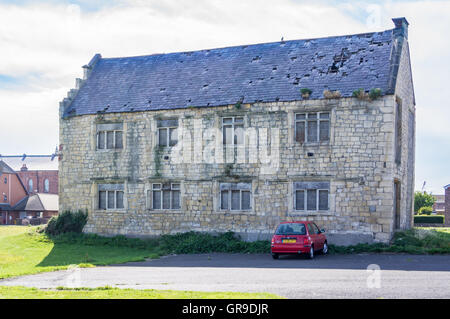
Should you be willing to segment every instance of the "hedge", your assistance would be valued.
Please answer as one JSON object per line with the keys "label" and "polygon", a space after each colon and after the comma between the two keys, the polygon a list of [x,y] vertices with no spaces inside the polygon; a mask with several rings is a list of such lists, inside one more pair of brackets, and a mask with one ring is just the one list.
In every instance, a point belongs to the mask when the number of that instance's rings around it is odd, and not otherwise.
{"label": "hedge", "polygon": [[444,224],[445,220],[444,215],[417,215],[415,216],[414,217],[414,223],[418,224],[419,223],[429,223]]}

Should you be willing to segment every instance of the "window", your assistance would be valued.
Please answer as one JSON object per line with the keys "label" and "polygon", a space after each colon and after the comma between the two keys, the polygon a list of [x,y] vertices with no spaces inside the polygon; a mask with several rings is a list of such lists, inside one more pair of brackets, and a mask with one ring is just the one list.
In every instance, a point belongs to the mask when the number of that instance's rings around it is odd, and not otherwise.
{"label": "window", "polygon": [[325,142],[329,141],[330,131],[330,112],[316,112],[314,113],[307,113],[295,114],[295,139],[297,142],[304,143]]}
{"label": "window", "polygon": [[251,210],[251,183],[220,183],[220,206],[221,210]]}
{"label": "window", "polygon": [[97,149],[101,150],[102,149],[123,149],[123,123],[113,123],[111,124],[97,124]]}
{"label": "window", "polygon": [[98,186],[99,192],[99,206],[98,204],[99,209],[124,209],[124,197],[123,184],[101,184]]}
{"label": "window", "polygon": [[306,235],[306,231],[305,224],[301,223],[287,223],[285,224],[280,224],[277,229],[276,231],[276,235]]}
{"label": "window", "polygon": [[34,180],[30,179],[28,181],[28,190],[29,192],[33,192],[33,181]]}
{"label": "window", "polygon": [[158,120],[157,122],[158,134],[158,144],[159,146],[168,147],[174,146],[177,144],[178,140],[178,119],[166,119],[164,120]]}
{"label": "window", "polygon": [[155,210],[167,209],[170,210],[178,210],[181,208],[180,193],[180,183],[152,183],[151,198],[152,203],[151,208]]}
{"label": "window", "polygon": [[401,156],[402,136],[402,111],[401,104],[397,99],[396,103],[396,107],[395,128],[395,162],[398,164],[402,163],[401,162]]}
{"label": "window", "polygon": [[223,145],[238,145],[243,144],[244,138],[244,122],[243,117],[228,117],[222,119],[223,137]]}
{"label": "window", "polygon": [[329,182],[294,182],[294,210],[299,211],[327,211],[329,208]]}
{"label": "window", "polygon": [[4,202],[7,202],[7,196],[5,193],[3,197]]}
{"label": "window", "polygon": [[7,177],[5,177],[4,180],[4,184],[7,184]]}
{"label": "window", "polygon": [[44,192],[47,193],[49,192],[49,181],[50,180],[46,179],[44,181]]}

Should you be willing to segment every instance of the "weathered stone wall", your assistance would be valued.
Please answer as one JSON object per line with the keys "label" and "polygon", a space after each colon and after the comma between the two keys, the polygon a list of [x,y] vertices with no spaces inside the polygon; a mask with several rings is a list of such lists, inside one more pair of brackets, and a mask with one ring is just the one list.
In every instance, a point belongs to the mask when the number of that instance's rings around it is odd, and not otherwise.
{"label": "weathered stone wall", "polygon": [[[388,241],[393,233],[393,181],[398,169],[394,161],[394,122],[395,96],[388,95],[371,102],[361,101],[355,98],[343,98],[336,100],[311,100],[292,102],[260,103],[245,105],[238,109],[234,106],[208,108],[77,116],[60,120],[60,142],[62,146],[62,158],[60,162],[60,210],[84,208],[89,210],[89,220],[84,231],[106,235],[123,234],[131,236],[146,236],[191,231],[221,232],[230,230],[238,233],[248,240],[270,237],[278,222],[288,220],[313,220],[326,229],[331,243],[348,244],[357,242]],[[223,152],[221,137],[213,135],[207,130],[212,128],[221,129],[221,119],[225,116],[243,116],[246,130],[258,129],[258,146],[267,141],[270,148],[271,164],[252,161],[248,153],[244,152],[245,162],[229,166],[224,162],[203,163],[197,158],[210,152],[212,145],[218,146],[213,152]],[[294,140],[294,118],[296,112],[330,111],[330,143],[300,144]],[[300,181],[325,181],[330,183],[329,211],[299,212],[294,210],[293,183]],[[250,211],[221,211],[219,207],[219,182],[251,182],[252,207]],[[150,210],[147,194],[153,182],[175,181],[181,183],[181,210]],[[183,149],[163,150],[159,156],[156,150],[157,139],[156,123],[161,116],[176,117],[183,128]],[[123,122],[124,148],[120,150],[96,150],[96,124]],[[98,183],[124,183],[124,210],[98,210]],[[411,227],[405,202],[402,206],[402,228]],[[246,143],[252,148],[251,138],[246,137]],[[195,144],[203,134],[201,147]],[[225,157],[214,153],[216,159]],[[279,135],[279,149],[276,144]]]}

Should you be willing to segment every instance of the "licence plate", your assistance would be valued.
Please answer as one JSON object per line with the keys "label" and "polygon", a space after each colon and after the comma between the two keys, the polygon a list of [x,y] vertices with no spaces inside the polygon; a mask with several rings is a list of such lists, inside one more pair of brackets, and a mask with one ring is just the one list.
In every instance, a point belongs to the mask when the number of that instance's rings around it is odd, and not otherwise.
{"label": "licence plate", "polygon": [[283,238],[282,243],[296,243],[296,239],[284,239]]}

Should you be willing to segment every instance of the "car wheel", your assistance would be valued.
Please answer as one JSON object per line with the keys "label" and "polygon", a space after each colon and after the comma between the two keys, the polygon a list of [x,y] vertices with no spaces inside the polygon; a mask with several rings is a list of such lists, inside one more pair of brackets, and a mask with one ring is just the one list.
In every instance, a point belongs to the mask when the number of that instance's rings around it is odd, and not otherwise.
{"label": "car wheel", "polygon": [[272,258],[274,259],[278,259],[279,258],[279,254],[275,253],[272,253]]}
{"label": "car wheel", "polygon": [[322,250],[322,254],[325,255],[328,253],[328,247],[327,242],[325,242]]}
{"label": "car wheel", "polygon": [[310,250],[308,256],[309,259],[313,259],[314,257],[314,247],[312,246],[311,245]]}

